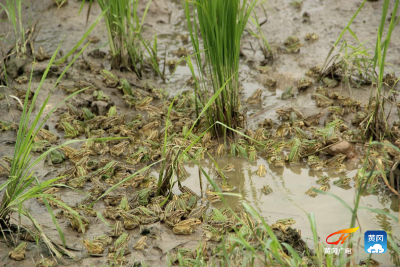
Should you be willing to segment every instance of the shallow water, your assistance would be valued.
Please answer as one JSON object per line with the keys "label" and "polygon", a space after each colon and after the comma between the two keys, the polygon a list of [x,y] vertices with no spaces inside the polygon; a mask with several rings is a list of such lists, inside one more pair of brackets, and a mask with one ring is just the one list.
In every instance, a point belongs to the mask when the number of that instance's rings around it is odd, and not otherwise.
{"label": "shallow water", "polygon": [[[236,209],[244,202],[248,203],[264,216],[269,224],[275,223],[275,221],[284,218],[293,218],[296,222],[293,227],[301,230],[302,236],[309,246],[313,247],[312,233],[307,214],[314,213],[316,221],[318,234],[321,241],[325,240],[328,235],[339,230],[349,228],[352,214],[341,202],[329,195],[318,195],[314,198],[304,194],[311,186],[320,186],[315,181],[324,175],[331,177],[329,182],[330,188],[327,193],[336,195],[352,208],[356,190],[353,179],[348,186],[341,187],[333,185],[333,181],[343,176],[352,177],[356,174],[356,170],[351,170],[344,174],[339,175],[328,172],[315,172],[302,165],[285,168],[270,166],[263,158],[258,158],[257,162],[249,163],[247,159],[232,157],[214,159],[221,168],[230,163],[234,164],[235,171],[225,173],[227,178],[227,183],[237,188],[230,193],[239,193],[243,198],[228,196],[224,197],[232,209]],[[400,242],[400,227],[392,218],[360,208],[365,207],[383,210],[397,217],[399,216],[399,201],[397,197],[390,194],[386,188],[380,187],[377,194],[363,196],[360,202],[358,214],[358,219],[360,223],[360,229],[355,235],[355,243],[360,237],[358,260],[363,259],[368,255],[363,251],[363,235],[360,235],[360,231],[365,232],[366,230],[381,229],[389,232],[396,243]],[[201,183],[203,190],[201,190],[197,165],[190,165],[186,167],[191,176],[185,180],[184,184],[193,189],[196,193],[204,195],[206,189],[213,189],[203,174]],[[377,254],[372,257],[381,262],[386,266],[390,265],[395,258],[400,265],[394,251],[390,252],[382,255]],[[204,160],[201,165],[213,179],[215,169],[209,160]],[[262,178],[256,174],[259,164],[264,164],[267,168],[267,174]],[[270,194],[266,195],[260,191],[264,185],[269,185],[274,191]],[[225,205],[221,202],[217,202],[212,205],[218,209]],[[221,179],[214,181],[221,183]]]}

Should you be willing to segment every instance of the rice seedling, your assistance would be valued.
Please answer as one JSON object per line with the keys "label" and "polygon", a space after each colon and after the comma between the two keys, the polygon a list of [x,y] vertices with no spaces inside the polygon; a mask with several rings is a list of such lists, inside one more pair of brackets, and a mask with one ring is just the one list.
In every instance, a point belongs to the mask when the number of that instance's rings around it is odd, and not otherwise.
{"label": "rice seedling", "polygon": [[140,20],[138,13],[139,0],[123,0],[121,1],[107,0],[98,1],[101,8],[106,13],[105,20],[108,34],[108,38],[112,59],[112,68],[119,68],[123,67],[133,71],[141,78],[146,63],[145,60],[149,62],[157,74],[163,77],[159,69],[157,58],[157,39],[155,36],[153,46],[146,40],[142,36],[142,28],[151,0],[148,3],[144,11],[142,18]]}
{"label": "rice seedling", "polygon": [[[374,62],[373,63],[373,68],[378,67],[378,75],[376,81],[375,97],[372,97],[372,91],[369,103],[369,107],[373,113],[367,125],[368,134],[379,140],[383,140],[386,135],[388,129],[388,125],[385,110],[385,92],[383,89],[384,72],[386,64],[386,58],[392,34],[395,27],[398,23],[400,19],[392,15],[385,39],[384,40],[383,33],[384,29],[390,2],[389,0],[384,0],[382,15],[376,42]],[[391,14],[396,14],[399,6],[399,0],[396,0]]]}
{"label": "rice seedling", "polygon": [[12,25],[14,33],[15,49],[18,57],[24,57],[27,52],[27,45],[25,33],[25,29],[22,22],[22,0],[7,0],[5,4],[0,4],[7,14],[8,18]]}
{"label": "rice seedling", "polygon": [[[211,86],[214,94],[222,88],[221,92],[216,98],[211,108],[207,110],[205,116],[208,128],[211,124],[214,135],[220,134],[227,135],[226,129],[214,123],[219,121],[232,128],[236,128],[244,124],[240,113],[240,101],[238,93],[239,87],[238,78],[240,45],[241,37],[245,28],[252,11],[255,6],[257,1],[242,1],[236,0],[227,2],[220,0],[214,1],[204,0],[192,1],[183,1],[183,4],[190,36],[195,54],[196,63],[201,83],[194,77],[197,89],[196,96],[203,105],[208,101],[210,94],[209,86]],[[205,64],[206,68],[203,74],[203,67],[200,44],[200,40],[197,33],[200,29],[205,55]],[[205,77],[209,78],[210,82],[205,82]],[[195,21],[197,16],[198,23]]]}
{"label": "rice seedling", "polygon": [[[365,44],[360,42],[353,30],[351,29],[351,25],[367,1],[365,0],[359,7],[338,37],[328,54],[321,72],[320,78],[329,77],[333,79],[343,80],[350,86],[352,82],[358,85],[371,83],[375,75],[374,70],[370,68],[372,61],[372,57],[364,46]],[[347,31],[359,45],[353,46],[349,44],[345,39],[339,50],[338,54],[332,56],[333,53]]]}
{"label": "rice seedling", "polygon": [[79,52],[61,74],[36,115],[32,115],[37,98],[43,84],[60,48],[60,45],[53,55],[49,63],[33,96],[30,107],[28,103],[29,92],[31,91],[32,72],[26,96],[24,102],[21,118],[19,123],[16,141],[8,180],[0,186],[1,191],[5,190],[0,205],[0,224],[2,228],[6,227],[10,227],[10,217],[12,213],[17,212],[19,216],[24,216],[31,220],[31,221],[40,234],[42,239],[46,244],[57,256],[61,255],[42,231],[42,230],[28,211],[24,209],[24,204],[27,200],[35,198],[41,198],[45,204],[52,217],[61,238],[65,246],[65,239],[63,233],[56,220],[49,204],[50,201],[70,212],[71,216],[75,217],[84,233],[84,228],[79,214],[64,203],[56,199],[50,194],[43,193],[46,189],[54,185],[61,177],[57,177],[43,182],[35,177],[33,168],[47,156],[51,152],[60,147],[69,143],[78,141],[72,141],[50,149],[34,159],[31,153],[33,146],[34,139],[37,134],[51,114],[64,102],[79,93],[86,89],[80,90],[72,94],[58,104],[43,118],[46,105],[50,99],[51,93],[69,68],[82,53],[84,49]]}

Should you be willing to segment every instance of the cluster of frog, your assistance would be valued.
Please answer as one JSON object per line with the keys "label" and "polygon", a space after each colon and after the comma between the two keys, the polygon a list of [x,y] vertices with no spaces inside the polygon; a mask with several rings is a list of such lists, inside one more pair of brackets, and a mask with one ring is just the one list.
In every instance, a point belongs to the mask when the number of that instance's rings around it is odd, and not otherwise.
{"label": "cluster of frog", "polygon": [[[320,85],[310,97],[315,100],[318,107],[327,108],[327,117],[322,128],[319,120],[325,115],[322,111],[306,117],[299,109],[292,107],[284,109],[280,108],[276,110],[280,123],[275,122],[268,118],[259,124],[259,128],[255,130],[242,130],[250,139],[239,141],[234,147],[239,147],[239,155],[247,157],[251,160],[255,160],[253,151],[260,152],[261,156],[265,157],[272,166],[283,167],[287,164],[292,165],[300,164],[305,159],[309,168],[313,171],[332,170],[339,174],[347,171],[343,161],[347,158],[345,154],[338,154],[331,156],[326,153],[326,149],[342,141],[358,142],[362,143],[363,133],[377,102],[373,101],[363,107],[360,101],[342,95],[330,89],[338,86],[338,81],[325,77]],[[390,145],[383,149],[379,145],[370,146],[366,143],[365,147],[368,151],[362,162],[367,162],[366,167],[363,171],[370,171],[377,160],[381,160],[387,166],[393,166],[393,160],[397,160],[400,156],[396,150],[390,147],[392,143],[384,139],[383,143]],[[318,188],[314,186],[307,190],[305,194],[316,197],[315,188],[326,192],[329,188],[329,177],[323,176],[316,182],[322,185]],[[400,135],[399,122],[395,122],[390,130],[390,135],[396,139],[394,145],[400,146]],[[301,91],[309,88],[315,83],[310,79],[305,77],[298,81],[298,90]],[[247,100],[247,104],[256,104],[261,102],[262,90],[257,90]],[[351,179],[347,177],[343,177],[333,183],[339,186],[348,185]],[[320,68],[314,67],[305,74],[310,77],[317,77],[320,73]],[[343,117],[348,114],[354,114],[350,122],[355,126],[350,129]],[[368,192],[373,193],[377,186],[377,175],[372,180]],[[263,177],[266,173],[265,165],[260,165],[257,174]],[[357,183],[364,183],[366,178],[362,175],[356,175]],[[273,190],[268,186],[264,186],[261,191],[268,194]],[[291,88],[282,93],[282,98],[291,93]],[[248,154],[240,152],[245,143]],[[386,81],[390,82],[391,75],[386,75]],[[276,81],[269,81],[270,85],[275,85]]]}
{"label": "cluster of frog", "polygon": [[[67,111],[60,116],[56,129],[64,132],[64,138],[75,138],[84,134],[89,138],[101,138],[106,136],[121,137],[125,139],[86,141],[80,150],[67,146],[49,152],[48,163],[59,164],[69,159],[71,166],[61,173],[62,179],[58,181],[74,188],[83,188],[87,182],[91,182],[90,196],[74,209],[76,214],[65,208],[65,203],[55,194],[59,189],[54,187],[47,190],[46,194],[53,197],[48,201],[50,205],[61,210],[58,215],[66,217],[76,231],[83,232],[89,228],[89,221],[85,216],[96,216],[96,212],[86,205],[101,198],[108,188],[118,183],[125,187],[130,186],[138,190],[130,200],[125,196],[109,194],[103,198],[107,207],[103,213],[104,217],[115,220],[114,229],[110,235],[84,241],[84,245],[92,255],[102,254],[105,248],[116,238],[114,244],[109,250],[109,258],[123,260],[123,255],[129,240],[129,235],[124,229],[129,230],[145,224],[161,221],[170,226],[175,234],[192,234],[197,226],[206,221],[204,234],[207,240],[218,241],[226,233],[238,228],[239,223],[236,219],[216,209],[211,210],[211,215],[205,215],[209,203],[220,200],[219,195],[208,190],[202,205],[197,206],[200,198],[188,188],[178,183],[183,194],[168,197],[156,195],[158,181],[147,173],[133,175],[138,164],[148,164],[161,158],[165,131],[168,132],[166,158],[174,158],[180,148],[189,146],[194,141],[199,139],[198,144],[190,149],[187,154],[180,154],[176,172],[179,179],[184,178],[187,174],[182,164],[193,159],[204,159],[206,151],[220,158],[228,154],[247,158],[251,161],[255,161],[258,155],[266,158],[270,164],[276,167],[299,164],[306,158],[310,170],[318,171],[332,169],[339,173],[346,170],[343,162],[347,155],[341,154],[325,159],[321,158],[325,148],[341,140],[360,140],[362,128],[374,107],[373,102],[362,109],[360,102],[328,90],[337,85],[337,81],[326,78],[322,79],[325,86],[318,88],[312,96],[320,107],[327,107],[329,113],[324,127],[318,127],[323,113],[305,116],[296,108],[278,109],[279,125],[270,119],[265,119],[256,130],[239,129],[244,135],[232,140],[229,148],[212,138],[211,133],[207,132],[200,139],[202,120],[188,136],[188,130],[193,126],[194,106],[194,94],[186,91],[172,104],[172,108],[169,112],[169,124],[162,126],[161,122],[165,120],[165,111],[173,100],[166,100],[158,106],[152,105],[153,100],[165,98],[164,90],[144,86],[146,90],[133,90],[127,80],[117,78],[111,71],[99,70],[106,86],[120,89],[127,105],[137,111],[136,115],[127,122],[123,116],[118,116],[116,106],[111,106],[106,115],[95,115],[87,106],[80,109],[72,104],[67,104]],[[44,152],[59,139],[57,135],[45,129],[40,129],[34,140],[33,151]],[[71,87],[59,86],[69,93],[85,88],[93,88],[93,101],[110,102],[110,97],[87,81],[78,81]],[[233,164],[229,164],[215,173],[215,178],[224,180],[219,184],[221,191],[231,191],[235,189],[226,182],[224,173],[234,169]],[[350,130],[341,117],[350,111],[356,113],[352,121],[360,129]],[[378,147],[369,153],[367,169],[372,167],[375,159],[382,157],[382,152]],[[4,156],[0,163],[0,174],[9,171],[11,159]],[[303,77],[298,84],[298,90],[305,90],[311,86],[312,80]],[[260,102],[262,91],[258,89],[246,103],[253,104]],[[142,249],[146,247],[147,236],[143,236],[134,245],[134,249]],[[316,181],[321,185],[320,190],[327,191],[329,178],[325,176]],[[351,178],[344,177],[333,183],[339,185],[347,185]],[[7,130],[16,129],[14,124],[1,122],[0,126]],[[266,173],[266,167],[260,164],[257,174],[263,177]],[[311,76],[318,74],[319,68],[312,68],[306,75]],[[400,131],[395,123],[392,129],[393,133],[400,138]],[[399,156],[395,150],[386,150],[391,157]],[[286,231],[286,227],[278,223],[272,227]],[[266,185],[261,191],[268,194],[273,190]],[[119,159],[119,161],[107,159],[106,154]],[[315,196],[313,187],[305,193]],[[100,155],[103,159],[99,161],[93,158]],[[148,114],[147,119],[142,115],[143,111]],[[277,84],[272,80],[268,80],[271,85]],[[123,158],[125,163],[119,162]]]}

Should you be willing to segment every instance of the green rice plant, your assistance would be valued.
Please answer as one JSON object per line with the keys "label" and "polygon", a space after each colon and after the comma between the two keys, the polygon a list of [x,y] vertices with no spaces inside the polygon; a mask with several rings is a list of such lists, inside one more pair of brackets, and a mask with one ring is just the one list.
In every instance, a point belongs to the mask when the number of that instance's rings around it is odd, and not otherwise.
{"label": "green rice plant", "polygon": [[158,66],[157,55],[157,39],[154,38],[153,48],[150,43],[142,37],[142,26],[152,0],[148,2],[141,20],[138,15],[138,8],[139,0],[121,0],[117,1],[113,0],[99,0],[98,2],[102,10],[106,12],[105,19],[108,35],[108,39],[112,57],[112,67],[117,68],[124,67],[135,72],[140,77],[142,77],[146,56],[156,73],[162,76]]}
{"label": "green rice plant", "polygon": [[19,57],[22,57],[26,55],[27,50],[27,46],[25,33],[25,29],[22,22],[22,0],[6,0],[6,2],[4,5],[0,3],[0,4],[7,14],[8,18],[12,25],[14,33],[16,55]]}
{"label": "green rice plant", "polygon": [[[242,35],[252,11],[256,4],[257,0],[246,1],[234,0],[230,1],[216,0],[205,0],[187,1],[183,0],[183,4],[186,17],[187,24],[195,55],[197,68],[201,82],[194,76],[196,87],[196,96],[203,105],[208,101],[211,91],[207,88],[212,87],[212,93],[214,94],[222,88],[221,92],[218,96],[210,109],[207,109],[205,116],[207,124],[207,128],[212,125],[214,135],[222,134],[227,135],[226,129],[214,123],[218,121],[223,123],[232,128],[236,128],[242,125],[243,120],[240,120],[240,101],[238,93],[238,75],[239,65],[240,43]],[[197,33],[200,29],[205,55],[205,69],[203,72],[203,64],[201,55],[200,40]],[[205,82],[205,77],[209,78],[209,82]]]}
{"label": "green rice plant", "polygon": [[[367,126],[368,134],[378,140],[383,140],[387,133],[388,125],[384,109],[385,103],[385,91],[383,90],[383,81],[386,62],[386,58],[392,34],[395,27],[399,22],[400,18],[394,15],[391,18],[385,40],[383,34],[384,29],[390,2],[390,0],[385,0],[383,4],[383,8],[380,25],[378,30],[373,67],[379,67],[378,75],[376,81],[376,85],[377,85],[374,98],[371,91],[369,106],[373,108],[371,116]],[[391,14],[397,14],[400,0],[396,0]]]}
{"label": "green rice plant", "polygon": [[59,106],[72,97],[86,89],[80,90],[70,95],[54,107],[47,115],[42,118],[46,107],[52,93],[69,68],[82,53],[88,44],[74,57],[74,58],[64,70],[45,99],[36,115],[32,114],[38,95],[60,48],[58,47],[50,60],[38,86],[33,96],[30,106],[28,104],[29,93],[32,89],[31,86],[33,71],[31,73],[30,81],[28,87],[19,124],[15,146],[8,180],[0,186],[0,191],[4,191],[0,206],[0,224],[2,228],[10,226],[10,214],[16,212],[19,217],[24,216],[31,220],[33,224],[40,234],[41,238],[47,245],[57,256],[61,256],[54,247],[33,218],[28,211],[24,209],[24,204],[27,200],[35,198],[42,198],[49,212],[58,231],[62,241],[65,246],[65,239],[62,231],[56,220],[48,201],[51,201],[69,212],[78,222],[83,232],[84,228],[79,214],[64,203],[54,198],[48,194],[42,192],[55,184],[60,177],[41,182],[34,174],[33,168],[54,150],[64,145],[75,142],[79,142],[80,140],[71,141],[50,149],[36,158],[32,157],[33,140],[48,118]]}

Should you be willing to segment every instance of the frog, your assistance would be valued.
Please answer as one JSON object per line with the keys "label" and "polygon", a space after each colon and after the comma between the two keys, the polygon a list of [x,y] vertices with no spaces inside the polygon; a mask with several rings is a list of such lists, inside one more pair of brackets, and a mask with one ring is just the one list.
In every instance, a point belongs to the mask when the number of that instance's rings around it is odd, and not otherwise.
{"label": "frog", "polygon": [[309,88],[310,88],[313,83],[309,78],[304,77],[299,80],[298,80],[297,84],[297,88],[299,91],[303,91]]}
{"label": "frog", "polygon": [[180,222],[173,227],[173,230],[174,234],[181,235],[189,235],[193,233],[195,226],[199,225],[202,223],[199,219],[195,218],[191,218],[193,219],[187,219]]}
{"label": "frog", "polygon": [[388,73],[384,76],[383,81],[387,86],[393,86],[398,80],[398,79],[395,74],[396,73]]}
{"label": "frog", "polygon": [[285,165],[285,158],[284,158],[280,156],[276,156],[276,157],[273,163],[275,167],[284,167]]}
{"label": "frog", "polygon": [[201,205],[193,209],[192,210],[187,216],[186,218],[189,219],[199,219],[203,218],[204,214],[208,208],[209,207],[209,203],[208,201],[206,206]]}
{"label": "frog", "polygon": [[21,76],[20,76],[14,80],[19,84],[23,84],[28,82],[29,80],[29,78],[25,75]]}
{"label": "frog", "polygon": [[247,100],[247,103],[250,104],[257,104],[261,102],[261,98],[263,91],[261,89],[257,89]]}
{"label": "frog", "polygon": [[337,80],[331,79],[327,77],[323,78],[322,80],[326,87],[331,88],[337,87],[336,86],[340,83]]}
{"label": "frog", "polygon": [[140,237],[138,241],[133,245],[133,249],[138,250],[142,250],[146,247],[148,247],[147,243],[146,245],[147,237],[148,236],[143,236],[141,237]]}
{"label": "frog", "polygon": [[286,233],[286,230],[292,225],[297,222],[292,218],[287,218],[289,219],[285,219],[277,220],[276,223],[271,225],[271,228],[279,229],[283,232]]}
{"label": "frog", "polygon": [[329,176],[323,176],[317,180],[316,183],[319,184],[325,184],[329,182],[330,178]]}
{"label": "frog", "polygon": [[56,149],[51,151],[50,152],[46,158],[48,163],[53,164],[59,164],[65,161],[65,156],[62,150]]}
{"label": "frog", "polygon": [[172,54],[179,57],[186,56],[187,56],[191,53],[190,52],[187,48],[183,47],[180,47],[176,50],[172,51]]}
{"label": "frog", "polygon": [[203,235],[204,236],[206,240],[210,240],[218,242],[220,242],[222,238],[222,236],[221,232],[217,229],[209,225],[205,225],[203,226],[204,230]]}
{"label": "frog", "polygon": [[307,33],[305,36],[305,40],[308,41],[315,41],[319,39],[319,36],[317,34],[313,33]]}
{"label": "frog", "polygon": [[342,173],[347,171],[347,169],[345,165],[345,164],[342,163],[340,164],[334,168],[334,171],[337,173]]}
{"label": "frog", "polygon": [[364,111],[360,111],[356,112],[356,113],[351,121],[352,124],[354,125],[358,125],[362,122],[368,117],[368,113]]}
{"label": "frog", "polygon": [[48,150],[51,145],[50,144],[47,140],[39,140],[41,141],[37,141],[32,144],[32,149],[31,147],[32,152],[42,153]]}
{"label": "frog", "polygon": [[315,93],[313,95],[317,103],[317,106],[320,107],[325,107],[332,106],[334,102],[327,97],[321,94]]}
{"label": "frog", "polygon": [[81,225],[76,216],[73,215],[68,212],[64,213],[70,222],[71,227],[79,233],[84,233],[89,227],[89,222],[87,218],[81,215],[79,215],[80,220],[82,224],[83,225]]}
{"label": "frog", "polygon": [[264,84],[269,87],[274,87],[278,84],[277,83],[276,79],[269,78],[265,80]]}
{"label": "frog", "polygon": [[25,258],[26,252],[26,248],[28,243],[26,242],[22,242],[13,250],[8,253],[10,254],[8,254],[11,259],[18,261],[24,260]]}
{"label": "frog", "polygon": [[104,248],[103,244],[93,241],[87,240],[89,239],[84,239],[82,242],[85,247],[90,255],[98,255],[103,254],[104,250]]}
{"label": "frog", "polygon": [[230,192],[236,189],[236,187],[229,184],[225,182],[223,182],[220,184],[220,188],[222,192]]}
{"label": "frog", "polygon": [[95,130],[100,129],[103,124],[103,122],[108,118],[105,116],[95,116],[95,117],[85,122],[88,130]]}
{"label": "frog", "polygon": [[225,156],[225,145],[223,144],[221,144],[217,147],[216,151],[216,155],[217,157],[221,157]]}
{"label": "frog", "polygon": [[123,154],[127,147],[129,146],[130,142],[128,141],[122,141],[122,142],[114,146],[110,149],[110,154],[113,156],[117,157]]}
{"label": "frog", "polygon": [[86,176],[82,176],[75,178],[71,179],[67,182],[67,186],[68,185],[74,188],[83,188],[83,187],[88,179],[88,177]]}
{"label": "frog", "polygon": [[319,190],[326,192],[327,192],[327,191],[329,188],[329,184],[324,184],[320,186]]}
{"label": "frog", "polygon": [[339,180],[334,181],[333,184],[339,186],[341,186],[348,185],[351,179],[351,178],[346,177],[342,177],[340,178],[339,179]]}
{"label": "frog", "polygon": [[161,124],[159,120],[155,120],[153,121],[152,121],[144,125],[140,130],[141,133],[144,134],[144,135],[149,133],[156,128]]}
{"label": "frog", "polygon": [[[35,54],[35,59],[38,61],[43,61],[49,59],[50,57],[46,52],[42,46],[40,46],[38,50]],[[64,1],[62,2],[66,2],[68,1]]]}
{"label": "frog", "polygon": [[114,243],[114,245],[113,246],[109,248],[109,252],[115,252],[119,250],[124,250],[127,248],[130,238],[129,234],[127,233],[122,233],[117,239]]}
{"label": "frog", "polygon": [[292,91],[293,91],[293,87],[291,86],[287,86],[285,90],[282,93],[280,98],[283,100],[291,98],[295,97],[294,96],[294,95]]}
{"label": "frog", "polygon": [[70,162],[74,164],[76,164],[91,154],[91,151],[87,150],[85,150],[79,151],[79,150],[71,156],[69,158]]}
{"label": "frog", "polygon": [[42,128],[37,133],[37,134],[34,139],[35,142],[41,140],[45,140],[49,142],[50,143],[54,143],[60,138],[57,135],[47,130]]}
{"label": "frog", "polygon": [[287,136],[292,133],[292,129],[291,124],[290,122],[283,122],[282,124],[278,126],[276,130],[275,135],[277,137],[285,138]]}
{"label": "frog", "polygon": [[139,101],[135,103],[135,106],[136,110],[141,111],[146,110],[146,109],[149,105],[151,101],[152,103],[153,98],[149,96],[146,97]]}
{"label": "frog", "polygon": [[[180,222],[182,217],[186,214],[186,212],[182,210],[176,210],[169,215],[171,216],[166,217],[165,222],[168,226],[173,227],[178,223]],[[167,216],[167,213],[166,214]]]}
{"label": "frog", "polygon": [[303,121],[306,126],[309,127],[313,125],[318,125],[321,117],[325,114],[321,112],[318,113],[314,114],[313,114],[305,118]]}
{"label": "frog", "polygon": [[[119,85],[119,81],[118,77],[111,72],[104,69],[100,71],[100,75],[101,73],[103,76],[103,82],[109,87],[114,88],[118,86]],[[107,100],[99,99],[97,100],[102,100],[107,102],[109,99]]]}
{"label": "frog", "polygon": [[270,186],[266,185],[262,187],[261,192],[267,195],[273,192],[272,188]]}
{"label": "frog", "polygon": [[305,193],[310,196],[313,197],[317,196],[317,193],[313,191],[313,189],[317,189],[317,187],[315,186],[313,186],[309,188]]}
{"label": "frog", "polygon": [[309,168],[314,171],[318,171],[322,170],[324,166],[324,161],[322,160],[318,160],[320,161],[316,161],[309,164]]}
{"label": "frog", "polygon": [[165,64],[170,68],[172,68],[172,69],[176,67],[179,63],[179,60],[175,59],[168,59],[170,60],[166,60]]}
{"label": "frog", "polygon": [[298,53],[300,50],[301,44],[299,38],[295,36],[289,36],[289,37],[285,39],[284,44],[287,53]]}
{"label": "frog", "polygon": [[347,156],[343,154],[339,154],[329,159],[324,162],[324,166],[328,168],[333,168],[339,166],[343,161],[346,157]]}
{"label": "frog", "polygon": [[279,109],[276,109],[276,112],[279,116],[279,118],[285,121],[285,120],[289,120],[290,118],[290,116],[293,110],[292,108],[285,109],[281,108],[277,108]]}
{"label": "frog", "polygon": [[260,177],[264,177],[266,174],[267,173],[266,168],[264,164],[260,164],[257,171],[257,175]]}
{"label": "frog", "polygon": [[[116,238],[121,236],[122,235],[127,234],[124,231],[123,224],[122,222],[117,220],[114,225],[110,234],[110,236],[111,236]],[[118,210],[118,215],[119,217],[120,213]],[[115,213],[115,210],[114,211]]]}
{"label": "frog", "polygon": [[132,230],[136,228],[140,225],[140,219],[138,216],[128,213],[130,212],[121,211],[119,214],[123,220],[123,224],[125,229],[128,230]]}
{"label": "frog", "polygon": [[266,129],[272,129],[274,125],[273,121],[271,121],[273,120],[269,118],[265,118],[263,122],[259,123],[259,126]]}
{"label": "frog", "polygon": [[[104,176],[112,176],[112,173],[113,175],[115,169],[118,164],[118,162],[116,161],[110,161],[110,162],[105,165],[105,166],[90,174],[90,178],[97,178],[101,179]],[[116,201],[118,201],[117,199]],[[119,199],[120,201],[120,198]]]}
{"label": "frog", "polygon": [[265,74],[271,71],[272,70],[271,66],[267,65],[263,66],[257,66],[256,69],[258,71],[262,74]]}
{"label": "frog", "polygon": [[73,127],[70,123],[65,121],[61,123],[63,129],[65,133],[64,138],[74,138],[78,136],[79,135],[79,131]]}
{"label": "frog", "polygon": [[312,164],[321,160],[319,156],[313,155],[309,155],[307,159],[307,164],[308,166]]}
{"label": "frog", "polygon": [[219,195],[217,194],[210,194],[206,196],[207,200],[211,203],[215,203],[216,202],[221,201],[221,199]]}
{"label": "frog", "polygon": [[232,163],[228,163],[227,165],[222,168],[222,171],[226,172],[230,172],[235,170],[235,168],[233,164]]}
{"label": "frog", "polygon": [[109,102],[110,100],[109,96],[106,95],[103,91],[99,90],[100,91],[95,91],[93,92],[93,96],[95,100],[100,101]]}

